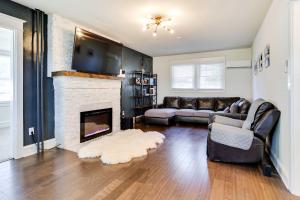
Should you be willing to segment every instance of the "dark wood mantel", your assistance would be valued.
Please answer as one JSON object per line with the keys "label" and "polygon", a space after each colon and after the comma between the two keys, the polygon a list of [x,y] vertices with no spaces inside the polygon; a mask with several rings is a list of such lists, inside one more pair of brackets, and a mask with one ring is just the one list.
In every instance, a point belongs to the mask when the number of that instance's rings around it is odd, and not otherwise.
{"label": "dark wood mantel", "polygon": [[52,72],[52,77],[63,76],[75,77],[90,78],[106,79],[111,80],[122,80],[124,79],[116,76],[114,76],[106,75],[90,73],[77,72],[73,71],[55,71],[57,72]]}

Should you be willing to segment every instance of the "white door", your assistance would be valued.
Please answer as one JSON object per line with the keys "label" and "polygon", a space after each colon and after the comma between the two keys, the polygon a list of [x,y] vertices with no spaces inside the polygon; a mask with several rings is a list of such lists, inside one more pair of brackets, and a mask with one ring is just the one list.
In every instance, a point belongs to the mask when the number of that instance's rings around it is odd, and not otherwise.
{"label": "white door", "polygon": [[11,128],[11,120],[12,112],[11,108],[12,92],[13,88],[12,86],[13,80],[12,82],[13,53],[13,45],[14,31],[0,26],[0,162],[7,160],[13,157],[13,148]]}

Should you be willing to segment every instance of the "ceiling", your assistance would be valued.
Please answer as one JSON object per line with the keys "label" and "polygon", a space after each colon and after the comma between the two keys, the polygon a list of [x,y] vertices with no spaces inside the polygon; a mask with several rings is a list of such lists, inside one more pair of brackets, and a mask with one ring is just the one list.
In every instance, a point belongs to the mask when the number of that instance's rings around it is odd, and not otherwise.
{"label": "ceiling", "polygon": [[[37,0],[16,0],[14,1],[32,8],[36,8],[48,13],[55,13],[110,37],[121,42],[127,46],[152,56],[158,56],[176,54],[208,51],[247,47],[250,47],[267,11],[271,4],[272,0],[125,0]],[[143,19],[149,14],[159,14],[172,17],[173,19],[172,23],[175,33],[172,35],[163,30],[158,30],[158,37],[153,37],[151,32],[142,32]]]}

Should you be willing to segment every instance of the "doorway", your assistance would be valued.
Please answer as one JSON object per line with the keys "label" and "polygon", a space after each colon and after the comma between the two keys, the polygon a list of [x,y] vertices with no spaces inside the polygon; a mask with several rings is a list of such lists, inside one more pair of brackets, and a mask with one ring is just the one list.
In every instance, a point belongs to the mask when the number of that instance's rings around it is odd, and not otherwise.
{"label": "doorway", "polygon": [[13,42],[14,31],[0,26],[0,162],[11,159],[13,156],[13,147],[11,125],[12,125],[11,121],[12,111],[12,102],[13,78],[12,74],[13,68],[13,46],[14,40]]}
{"label": "doorway", "polygon": [[0,13],[0,162],[13,158],[22,158],[24,153],[23,140],[23,23],[26,21]]}

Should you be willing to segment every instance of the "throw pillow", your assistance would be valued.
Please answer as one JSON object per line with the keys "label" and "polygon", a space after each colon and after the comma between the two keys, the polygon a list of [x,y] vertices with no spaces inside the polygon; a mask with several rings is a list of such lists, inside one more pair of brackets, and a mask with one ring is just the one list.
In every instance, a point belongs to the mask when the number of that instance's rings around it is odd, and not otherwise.
{"label": "throw pillow", "polygon": [[230,113],[230,107],[226,107],[223,112],[226,113]]}
{"label": "throw pillow", "polygon": [[238,113],[238,108],[239,110],[238,104],[234,103],[230,106],[230,113]]}

